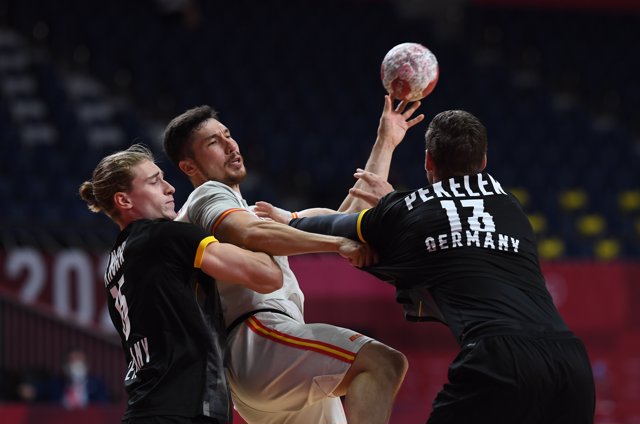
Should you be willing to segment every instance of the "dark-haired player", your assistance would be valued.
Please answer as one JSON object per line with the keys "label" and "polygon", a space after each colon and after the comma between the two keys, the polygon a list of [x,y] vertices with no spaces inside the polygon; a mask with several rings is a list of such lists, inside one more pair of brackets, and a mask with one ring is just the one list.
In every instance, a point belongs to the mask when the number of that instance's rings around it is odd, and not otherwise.
{"label": "dark-haired player", "polygon": [[[449,368],[449,380],[436,397],[428,423],[562,423],[589,424],[594,420],[594,385],[589,359],[582,342],[570,332],[552,301],[539,265],[536,243],[531,226],[516,199],[505,191],[497,180],[484,171],[487,161],[487,137],[485,128],[475,116],[460,110],[449,110],[434,117],[427,129],[425,167],[428,185],[413,191],[399,192],[370,172],[357,173],[378,192],[361,197],[370,200],[380,199],[375,207],[353,214],[338,214],[292,219],[290,225],[307,231],[346,236],[372,245],[379,252],[380,262],[365,270],[397,287],[397,300],[404,305],[406,318],[415,321],[440,321],[449,327],[460,346],[460,352]],[[291,215],[262,202],[259,206],[261,214],[282,222],[291,220]]]}

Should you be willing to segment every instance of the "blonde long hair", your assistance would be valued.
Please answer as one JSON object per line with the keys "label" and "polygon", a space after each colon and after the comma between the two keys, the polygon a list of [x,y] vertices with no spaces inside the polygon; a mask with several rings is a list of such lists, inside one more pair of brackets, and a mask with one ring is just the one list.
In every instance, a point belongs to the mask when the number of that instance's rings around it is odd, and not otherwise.
{"label": "blonde long hair", "polygon": [[85,181],[79,186],[79,193],[81,197],[87,204],[90,211],[97,213],[102,212],[114,220],[119,216],[119,212],[114,203],[114,195],[118,192],[128,192],[131,188],[131,184],[134,177],[132,168],[146,160],[155,162],[153,154],[148,147],[142,144],[134,144],[125,150],[117,152],[103,158],[93,171],[91,180]]}

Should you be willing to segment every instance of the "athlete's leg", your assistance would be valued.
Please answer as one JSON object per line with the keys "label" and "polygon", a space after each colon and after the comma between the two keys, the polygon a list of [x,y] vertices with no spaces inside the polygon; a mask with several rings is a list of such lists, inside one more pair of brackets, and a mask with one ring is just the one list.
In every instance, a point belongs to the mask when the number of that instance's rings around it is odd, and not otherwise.
{"label": "athlete's leg", "polygon": [[347,372],[343,380],[333,393],[337,396],[345,396],[345,406],[348,422],[352,424],[366,423],[371,424],[383,424],[388,423],[395,397],[402,383],[408,367],[407,359],[403,354],[379,342],[371,341],[364,346],[358,353],[355,360]]}
{"label": "athlete's leg", "polygon": [[360,351],[371,343],[371,339],[352,330],[324,324],[305,324],[281,314],[261,312],[240,325],[230,336],[230,359],[228,365],[228,376],[236,408],[246,421],[252,424],[343,424],[347,422],[340,400],[333,394],[358,356]]}

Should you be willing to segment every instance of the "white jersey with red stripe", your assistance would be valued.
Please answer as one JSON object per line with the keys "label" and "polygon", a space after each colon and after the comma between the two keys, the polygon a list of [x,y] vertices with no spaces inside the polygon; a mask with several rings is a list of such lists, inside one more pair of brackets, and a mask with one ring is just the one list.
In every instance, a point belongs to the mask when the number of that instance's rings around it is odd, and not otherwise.
{"label": "white jersey with red stripe", "polygon": [[[283,287],[273,293],[260,294],[240,286],[218,282],[226,325],[230,325],[239,317],[253,311],[262,310],[230,330],[227,371],[235,407],[248,424],[312,423],[317,424],[346,424],[346,417],[340,398],[333,395],[361,348],[373,339],[352,330],[326,324],[306,324],[303,315],[304,297],[286,257],[274,257],[284,273]],[[214,233],[217,227],[229,213],[253,213],[239,193],[219,182],[207,182],[194,190],[178,214],[177,220],[194,223]],[[274,308],[287,314],[274,313]]]}
{"label": "white jersey with red stripe", "polygon": [[[303,315],[304,296],[285,256],[273,257],[282,270],[284,278],[282,288],[267,294],[261,294],[238,285],[218,281],[218,289],[222,299],[222,304],[225,321],[229,326],[237,317],[254,310],[268,308],[279,309],[291,314],[291,308],[297,309],[292,316]],[[215,229],[229,213],[254,213],[239,193],[222,183],[213,181],[209,181],[198,187],[192,192],[178,214],[176,221],[190,222],[210,231],[215,235]]]}

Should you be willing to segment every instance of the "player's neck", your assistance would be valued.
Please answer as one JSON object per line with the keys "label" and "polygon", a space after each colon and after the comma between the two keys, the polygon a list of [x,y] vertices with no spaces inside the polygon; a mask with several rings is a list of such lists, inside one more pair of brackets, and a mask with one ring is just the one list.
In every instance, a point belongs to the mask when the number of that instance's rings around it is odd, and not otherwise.
{"label": "player's neck", "polygon": [[239,184],[233,184],[229,185],[229,187],[236,192],[242,197]]}

